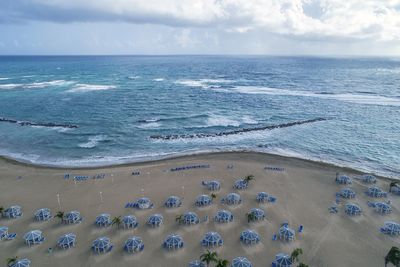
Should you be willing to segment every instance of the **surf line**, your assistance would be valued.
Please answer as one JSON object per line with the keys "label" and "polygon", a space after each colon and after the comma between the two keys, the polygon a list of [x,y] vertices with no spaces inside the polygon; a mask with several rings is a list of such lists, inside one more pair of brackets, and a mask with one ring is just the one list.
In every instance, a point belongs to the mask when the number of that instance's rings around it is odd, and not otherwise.
{"label": "surf line", "polygon": [[305,120],[286,123],[273,125],[269,125],[257,127],[237,129],[237,130],[226,131],[215,133],[203,133],[189,134],[185,134],[155,135],[151,135],[150,138],[152,139],[167,140],[184,139],[201,138],[216,137],[233,135],[250,132],[255,131],[272,130],[272,129],[292,127],[293,126],[311,123],[322,121],[326,121],[326,118],[315,118],[313,119]]}
{"label": "surf line", "polygon": [[71,124],[66,124],[48,123],[40,123],[28,121],[18,121],[18,120],[1,117],[0,118],[0,122],[5,122],[17,124],[21,126],[37,126],[53,128],[55,127],[68,128],[77,128],[80,126]]}

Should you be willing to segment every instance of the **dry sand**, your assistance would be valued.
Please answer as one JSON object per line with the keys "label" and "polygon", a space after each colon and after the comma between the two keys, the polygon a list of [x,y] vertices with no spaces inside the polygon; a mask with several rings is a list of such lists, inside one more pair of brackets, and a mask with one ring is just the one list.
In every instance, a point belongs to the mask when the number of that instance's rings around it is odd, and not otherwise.
{"label": "dry sand", "polygon": [[[187,266],[188,262],[197,258],[206,250],[200,244],[203,235],[210,230],[218,231],[224,239],[224,245],[216,249],[220,256],[231,261],[236,256],[246,256],[255,267],[270,266],[275,254],[282,252],[290,254],[295,247],[301,247],[305,253],[300,259],[311,266],[384,266],[384,257],[392,245],[399,245],[400,239],[380,234],[379,229],[386,220],[399,220],[400,197],[389,195],[393,209],[392,214],[384,216],[377,214],[367,206],[367,200],[373,200],[363,193],[368,186],[356,181],[351,187],[358,193],[355,200],[363,209],[363,215],[352,218],[344,214],[342,207],[337,214],[329,214],[328,209],[335,201],[335,194],[341,187],[334,182],[336,171],[356,176],[358,172],[329,165],[297,159],[257,153],[219,153],[183,157],[140,164],[135,164],[103,168],[66,170],[25,165],[7,160],[0,159],[0,205],[6,207],[17,204],[23,207],[23,217],[16,219],[0,219],[0,226],[9,226],[10,231],[19,234],[15,241],[0,241],[0,266],[5,265],[6,258],[16,256],[29,258],[35,266]],[[54,214],[59,210],[56,194],[60,194],[62,211],[79,210],[85,220],[79,225],[60,225],[58,218],[47,222],[33,222],[33,213],[40,208],[50,208]],[[179,226],[175,221],[175,216],[186,211],[194,211],[202,218],[207,215],[211,218],[222,208],[232,210],[236,220],[230,224],[219,225],[211,221],[193,226]],[[140,225],[136,230],[125,230],[112,227],[99,229],[93,223],[99,213],[109,213],[113,216],[133,214],[138,218]],[[220,199],[228,193],[237,191],[232,189],[233,181],[248,174],[256,176],[247,190],[238,191],[244,201],[237,208],[220,204]],[[222,188],[217,194],[217,199],[212,206],[205,208],[194,207],[195,196],[211,193],[201,185],[201,180],[216,179],[222,183]],[[304,225],[305,231],[292,243],[271,240],[284,220],[288,220],[293,228]],[[70,232],[77,234],[77,246],[66,251],[55,249],[52,255],[46,252],[49,247],[55,247],[58,236]],[[111,238],[115,250],[104,255],[94,255],[90,250],[91,242],[102,235]],[[169,253],[162,248],[163,240],[169,233],[180,233],[185,241],[184,249]],[[126,254],[122,248],[126,239],[133,235],[141,236],[145,244],[144,252],[133,255]],[[155,208],[143,211],[124,208],[125,204],[142,196],[142,187],[145,195],[155,203]],[[262,238],[261,243],[252,247],[243,246],[239,240],[240,232],[246,229],[255,229]],[[23,234],[34,229],[43,230],[46,239],[43,244],[30,247],[24,245]],[[247,223],[245,213],[255,206],[266,210],[267,220],[257,223]],[[76,183],[62,178],[66,172],[72,175],[92,175],[105,172],[108,176],[102,180],[89,180]],[[181,208],[169,210],[162,205],[169,195],[184,196],[184,202]],[[145,223],[148,216],[160,212],[164,217],[164,225],[157,229],[150,229]],[[255,200],[256,192],[265,191],[277,197],[277,203],[260,205]],[[170,168],[195,164],[210,164],[210,168],[170,172]],[[265,171],[264,166],[284,167],[285,171]],[[387,190],[389,181],[380,178],[377,184]],[[132,170],[140,170],[141,176],[132,176]],[[103,204],[100,200],[99,191],[103,193]],[[234,169],[226,168],[233,163]]]}

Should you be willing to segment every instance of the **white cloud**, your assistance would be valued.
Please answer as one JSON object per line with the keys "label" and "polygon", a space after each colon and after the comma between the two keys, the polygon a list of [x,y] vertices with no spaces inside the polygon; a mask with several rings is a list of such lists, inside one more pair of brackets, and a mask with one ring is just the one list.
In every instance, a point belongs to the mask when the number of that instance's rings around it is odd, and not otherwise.
{"label": "white cloud", "polygon": [[[202,27],[215,28],[228,32],[242,32],[256,31],[314,39],[319,38],[356,39],[368,39],[382,41],[400,41],[400,0],[84,0],[1,0],[5,2],[3,9],[0,13],[3,17],[2,21],[9,21],[45,20],[54,22],[111,21],[120,21],[138,24],[142,23],[166,25],[176,27]],[[182,35],[177,40],[180,45],[187,46],[188,36]]]}

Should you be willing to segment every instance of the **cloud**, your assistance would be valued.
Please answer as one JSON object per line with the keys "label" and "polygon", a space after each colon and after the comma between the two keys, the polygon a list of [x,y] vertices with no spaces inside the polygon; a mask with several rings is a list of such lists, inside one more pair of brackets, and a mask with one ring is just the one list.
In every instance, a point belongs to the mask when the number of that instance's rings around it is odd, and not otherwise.
{"label": "cloud", "polygon": [[[233,32],[242,33],[256,31],[308,39],[325,39],[329,38],[340,39],[391,41],[400,41],[400,0],[83,0],[2,0],[0,15],[0,23],[25,23],[31,21],[49,21],[59,23],[88,22],[124,22],[136,24],[153,24],[187,28],[214,28],[227,32]],[[177,39],[181,46],[187,46],[190,33],[184,32]]]}

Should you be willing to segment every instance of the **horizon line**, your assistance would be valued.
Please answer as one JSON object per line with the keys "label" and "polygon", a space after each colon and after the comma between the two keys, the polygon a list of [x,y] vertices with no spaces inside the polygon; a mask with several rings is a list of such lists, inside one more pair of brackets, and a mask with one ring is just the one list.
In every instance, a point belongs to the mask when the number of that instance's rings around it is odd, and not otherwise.
{"label": "horizon line", "polygon": [[182,57],[189,56],[207,57],[208,56],[233,57],[237,56],[238,57],[303,57],[326,58],[400,58],[400,55],[349,55],[333,54],[329,55],[307,54],[158,54],[153,54],[0,54],[0,57],[41,57],[77,57],[81,56],[92,57],[102,57],[100,56],[109,57],[113,56],[118,57],[118,56],[122,57],[126,56],[127,57],[131,56],[132,57],[158,57],[178,56]]}

